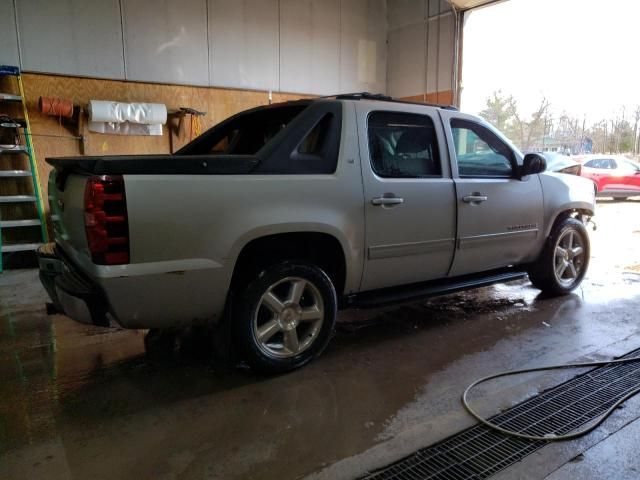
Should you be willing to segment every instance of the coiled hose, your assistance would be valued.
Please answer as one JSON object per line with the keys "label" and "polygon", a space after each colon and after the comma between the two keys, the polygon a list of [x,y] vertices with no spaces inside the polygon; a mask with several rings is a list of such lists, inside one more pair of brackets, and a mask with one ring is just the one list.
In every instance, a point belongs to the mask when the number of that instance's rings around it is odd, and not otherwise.
{"label": "coiled hose", "polygon": [[490,375],[479,379],[470,384],[464,391],[462,395],[462,402],[466,410],[481,423],[492,429],[507,435],[523,439],[535,441],[564,441],[574,439],[585,435],[592,431],[604,422],[616,408],[627,400],[640,392],[640,386],[624,396],[603,413],[595,423],[587,427],[569,434],[563,435],[548,434],[544,436],[528,435],[506,429],[488,420],[475,411],[469,404],[468,396],[470,391],[477,386],[488,381],[498,378],[519,374],[551,370],[568,369],[592,367],[596,367],[636,362],[640,362],[640,357],[632,357],[614,360],[556,365],[517,370],[506,371]]}

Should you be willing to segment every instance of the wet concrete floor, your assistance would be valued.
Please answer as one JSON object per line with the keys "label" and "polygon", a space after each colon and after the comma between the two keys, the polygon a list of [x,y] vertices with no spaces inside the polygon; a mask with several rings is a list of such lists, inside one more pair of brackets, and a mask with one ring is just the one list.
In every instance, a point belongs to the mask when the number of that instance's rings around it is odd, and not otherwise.
{"label": "wet concrete floor", "polygon": [[[336,336],[321,359],[301,370],[279,377],[262,378],[243,368],[227,368],[217,363],[195,335],[185,334],[170,347],[151,356],[144,351],[144,332],[82,326],[62,316],[44,314],[45,295],[33,270],[8,271],[0,276],[0,478],[95,479],[186,479],[354,478],[475,423],[461,408],[459,397],[465,386],[476,378],[501,370],[617,355],[640,347],[640,201],[602,202],[598,205],[598,230],[592,233],[592,265],[582,288],[565,298],[544,298],[525,281],[380,310],[342,312]],[[613,451],[627,453],[623,473],[633,472],[640,413],[640,401],[633,399],[593,434],[581,440],[545,448],[499,475],[505,478],[601,478],[603,464],[596,459]],[[502,381],[481,392],[476,404],[490,415],[572,375],[565,372]]]}

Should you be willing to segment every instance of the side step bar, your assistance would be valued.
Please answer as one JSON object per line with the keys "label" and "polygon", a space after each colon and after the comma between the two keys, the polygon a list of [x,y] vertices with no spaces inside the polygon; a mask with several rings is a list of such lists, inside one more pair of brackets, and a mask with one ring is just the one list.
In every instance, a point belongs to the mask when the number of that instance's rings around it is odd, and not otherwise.
{"label": "side step bar", "polygon": [[432,281],[364,292],[347,297],[346,307],[370,308],[402,302],[408,302],[453,293],[460,291],[526,278],[527,274],[525,270],[503,269],[480,274],[468,275],[444,280]]}

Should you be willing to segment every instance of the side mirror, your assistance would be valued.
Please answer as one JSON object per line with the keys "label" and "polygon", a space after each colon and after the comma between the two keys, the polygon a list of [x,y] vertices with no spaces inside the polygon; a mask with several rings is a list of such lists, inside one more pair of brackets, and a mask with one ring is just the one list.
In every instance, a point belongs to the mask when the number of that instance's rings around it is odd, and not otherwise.
{"label": "side mirror", "polygon": [[545,171],[547,167],[546,160],[543,156],[537,153],[527,153],[524,158],[522,167],[520,169],[520,178],[530,175],[537,174]]}

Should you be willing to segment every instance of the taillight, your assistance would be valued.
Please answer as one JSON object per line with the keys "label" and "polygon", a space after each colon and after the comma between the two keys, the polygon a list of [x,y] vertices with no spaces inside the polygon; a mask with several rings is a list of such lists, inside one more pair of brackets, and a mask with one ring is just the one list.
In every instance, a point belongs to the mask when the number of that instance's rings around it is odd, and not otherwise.
{"label": "taillight", "polygon": [[85,227],[88,244],[93,263],[103,265],[129,264],[129,236],[124,181],[122,176],[116,175],[105,175],[103,176],[92,176],[87,181],[84,200],[85,214]]}

